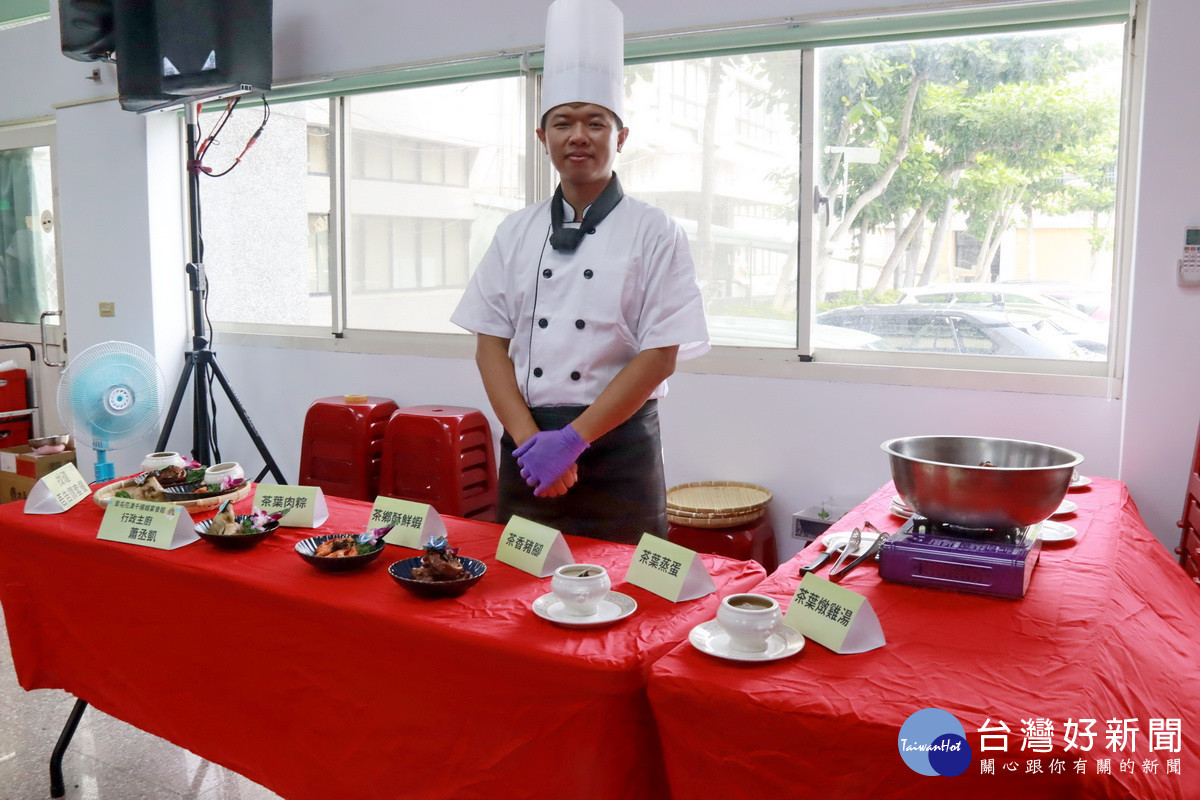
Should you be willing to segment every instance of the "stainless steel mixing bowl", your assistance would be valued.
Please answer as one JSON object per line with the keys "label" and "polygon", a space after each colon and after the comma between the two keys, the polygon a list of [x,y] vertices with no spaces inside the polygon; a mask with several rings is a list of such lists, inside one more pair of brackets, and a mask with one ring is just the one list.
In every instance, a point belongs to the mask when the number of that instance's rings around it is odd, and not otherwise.
{"label": "stainless steel mixing bowl", "polygon": [[1066,495],[1074,469],[1084,460],[1080,454],[1058,447],[1026,441],[983,437],[943,436],[897,437],[880,445],[888,455],[896,491],[916,513],[934,521],[979,528],[1006,528],[1028,526],[1045,520],[1056,510]]}

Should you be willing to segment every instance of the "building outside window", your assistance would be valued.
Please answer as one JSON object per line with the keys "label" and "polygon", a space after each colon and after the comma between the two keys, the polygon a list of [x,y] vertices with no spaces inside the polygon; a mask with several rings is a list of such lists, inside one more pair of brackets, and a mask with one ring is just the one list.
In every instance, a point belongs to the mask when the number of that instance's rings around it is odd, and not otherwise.
{"label": "building outside window", "polygon": [[[780,47],[658,60],[643,58],[627,65],[626,123],[632,132],[616,167],[627,192],[663,208],[682,224],[692,246],[714,345],[854,362],[869,351],[868,363],[1104,375],[1111,341],[1107,306],[1119,277],[1116,257],[1124,24],[1106,24],[823,46]],[[465,335],[447,320],[500,219],[553,189],[550,180],[531,180],[525,161],[533,133],[525,109],[527,76],[451,82],[272,105],[271,125],[248,161],[226,178],[203,183],[211,316],[218,322],[338,328],[337,304],[346,305],[341,329]],[[970,312],[1004,334],[1004,347],[989,345],[962,318],[948,339],[946,308],[917,298],[938,290],[959,315]],[[249,111],[229,124],[221,139],[236,143],[259,123]],[[332,151],[330,128],[341,126],[345,152]],[[992,354],[996,365],[979,367],[979,354]],[[994,288],[1024,287],[1020,296]],[[926,332],[905,338],[898,329]]]}

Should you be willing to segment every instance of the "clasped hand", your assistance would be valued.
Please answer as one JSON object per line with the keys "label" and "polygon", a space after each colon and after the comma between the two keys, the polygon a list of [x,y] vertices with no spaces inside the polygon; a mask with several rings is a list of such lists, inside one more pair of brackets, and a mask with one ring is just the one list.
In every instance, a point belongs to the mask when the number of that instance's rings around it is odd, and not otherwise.
{"label": "clasped hand", "polygon": [[574,482],[576,459],[590,446],[579,435],[572,426],[568,425],[560,430],[540,431],[514,450],[521,476],[529,486],[533,487],[535,497],[556,496],[565,492]]}

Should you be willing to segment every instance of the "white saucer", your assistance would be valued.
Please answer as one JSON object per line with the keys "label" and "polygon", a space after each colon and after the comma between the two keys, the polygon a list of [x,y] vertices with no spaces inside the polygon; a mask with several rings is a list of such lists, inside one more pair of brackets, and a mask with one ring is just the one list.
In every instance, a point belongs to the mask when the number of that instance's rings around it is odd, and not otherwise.
{"label": "white saucer", "polygon": [[568,615],[563,612],[563,603],[552,593],[541,596],[532,603],[532,610],[536,615],[548,621],[565,627],[586,628],[605,626],[626,618],[636,612],[637,604],[634,599],[622,593],[611,591],[598,602],[597,612],[587,616],[576,616]]}
{"label": "white saucer", "polygon": [[785,625],[781,626],[778,632],[771,635],[767,643],[767,649],[760,653],[749,653],[733,650],[729,646],[729,637],[715,619],[692,628],[689,637],[690,643],[700,651],[721,658],[738,661],[773,661],[793,655],[801,651],[805,643],[805,639],[800,633]]}
{"label": "white saucer", "polygon": [[890,508],[890,513],[901,518],[910,518],[913,514],[912,510],[898,493],[893,496]]}
{"label": "white saucer", "polygon": [[[843,547],[848,544],[851,534],[850,532],[839,532],[823,534],[822,541],[826,550],[839,546]],[[876,534],[862,531],[858,548],[846,558],[851,558],[863,555],[873,545],[879,536]]]}
{"label": "white saucer", "polygon": [[1078,510],[1077,504],[1069,500],[1063,500],[1059,507],[1053,512],[1051,516],[1057,516],[1071,514]]}
{"label": "white saucer", "polygon": [[1077,473],[1073,475],[1069,485],[1069,489],[1079,488],[1087,485],[1091,483],[1091,479],[1086,476],[1080,475]]}
{"label": "white saucer", "polygon": [[1076,529],[1069,525],[1048,520],[1041,523],[1041,527],[1040,538],[1045,542],[1055,542],[1066,541],[1074,538],[1077,534]]}

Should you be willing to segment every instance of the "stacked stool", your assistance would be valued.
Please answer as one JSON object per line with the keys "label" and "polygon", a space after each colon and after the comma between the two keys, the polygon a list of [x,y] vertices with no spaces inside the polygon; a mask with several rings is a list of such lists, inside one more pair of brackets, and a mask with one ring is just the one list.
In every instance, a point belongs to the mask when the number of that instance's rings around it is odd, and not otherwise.
{"label": "stacked stool", "polygon": [[384,439],[389,420],[398,407],[395,401],[387,398],[358,395],[318,398],[310,407],[305,418],[299,478],[299,484],[320,487],[325,494],[360,500],[373,501],[379,493]]}
{"label": "stacked stool", "polygon": [[471,407],[426,405],[399,408],[391,416],[385,435],[379,494],[431,505],[441,514],[487,521],[495,521],[497,482],[495,454],[489,423],[481,411]]}
{"label": "stacked stool", "polygon": [[668,540],[698,552],[758,562],[771,574],[778,566],[778,556],[774,531],[767,514],[767,508],[772,496],[770,491],[755,484],[735,482],[707,481],[677,485],[667,491]]}

